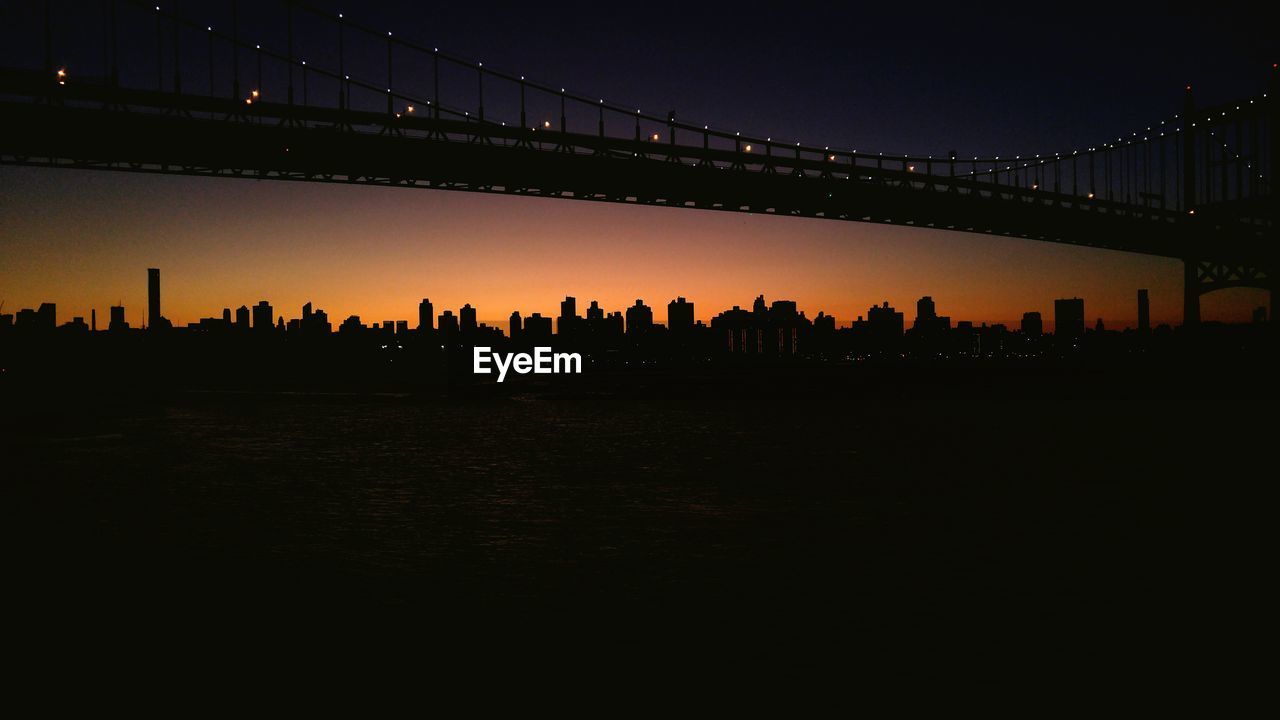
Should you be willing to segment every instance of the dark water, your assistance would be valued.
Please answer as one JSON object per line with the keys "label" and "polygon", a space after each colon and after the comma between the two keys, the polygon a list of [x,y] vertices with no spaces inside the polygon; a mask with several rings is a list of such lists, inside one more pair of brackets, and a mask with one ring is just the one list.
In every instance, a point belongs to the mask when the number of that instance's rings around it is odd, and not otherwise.
{"label": "dark water", "polygon": [[858,372],[843,368],[813,372],[777,371],[726,377],[601,377],[441,396],[240,394],[178,394],[138,404],[104,400],[12,408],[22,416],[6,431],[3,516],[10,600],[29,609],[79,611],[85,606],[240,611],[297,606],[468,609],[642,607],[648,612],[744,611],[846,616],[873,607],[935,616],[972,609],[1035,621],[1089,613],[1158,621],[1215,598],[1251,596],[1259,548],[1271,540],[1257,501],[1267,477],[1273,426],[1246,411],[1262,399],[1242,379],[1214,381],[1223,394],[1173,392],[1177,373],[1032,371]]}

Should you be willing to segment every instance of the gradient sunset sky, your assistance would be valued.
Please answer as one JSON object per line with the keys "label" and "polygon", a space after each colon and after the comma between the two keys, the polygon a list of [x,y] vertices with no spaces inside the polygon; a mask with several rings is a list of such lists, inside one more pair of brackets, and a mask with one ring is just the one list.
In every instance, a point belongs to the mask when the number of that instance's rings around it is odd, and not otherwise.
{"label": "gradient sunset sky", "polygon": [[[56,301],[60,323],[97,307],[103,326],[108,306],[122,301],[131,324],[144,321],[147,267],[162,270],[164,315],[180,325],[265,299],[290,318],[309,300],[337,322],[354,313],[367,322],[416,318],[417,301],[429,296],[439,312],[472,303],[482,321],[503,325],[511,310],[555,315],[565,294],[618,311],[642,297],[665,322],[665,303],[679,295],[692,300],[702,321],[733,305],[749,306],[755,296],[794,300],[811,317],[824,310],[843,326],[885,299],[912,318],[917,297],[928,294],[952,319],[1016,324],[1024,311],[1038,310],[1051,322],[1054,297],[1084,297],[1087,317],[1118,329],[1136,323],[1136,289],[1149,288],[1153,323],[1181,321],[1181,264],[1172,260],[1014,239],[857,223],[408,189],[0,167],[0,296],[6,312]],[[1084,147],[1177,113],[1183,85],[1191,81],[1205,104],[1259,93],[1276,48],[1261,24],[1216,3],[1211,14],[1175,14],[1159,6],[1098,16],[1044,6],[978,10],[967,4],[936,10],[787,3],[785,18],[743,14],[736,4],[701,3],[675,13],[630,3],[608,13],[599,5],[441,5],[372,1],[346,10],[367,24],[594,96],[746,132],[867,151],[1025,155]],[[1267,293],[1241,289],[1204,296],[1204,318],[1245,322]],[[4,10],[4,64],[13,65],[32,47],[30,10]],[[225,21],[226,2],[186,2],[183,13]],[[89,9],[83,43],[100,30],[100,3],[60,3]]]}

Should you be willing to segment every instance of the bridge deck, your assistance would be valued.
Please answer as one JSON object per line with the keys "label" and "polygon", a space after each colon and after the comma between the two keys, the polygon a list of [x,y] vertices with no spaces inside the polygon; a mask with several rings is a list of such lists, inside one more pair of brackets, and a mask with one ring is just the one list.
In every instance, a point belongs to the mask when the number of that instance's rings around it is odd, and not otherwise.
{"label": "bridge deck", "polygon": [[1202,208],[1197,217],[1161,209],[906,169],[788,155],[781,147],[754,153],[614,137],[529,129],[472,121],[270,103],[241,104],[228,99],[119,88],[83,81],[62,86],[30,71],[0,71],[0,107],[6,130],[0,138],[0,163],[266,179],[380,184],[896,224],[1017,237],[1181,258],[1192,256],[1226,262],[1257,262],[1271,228],[1268,220],[1242,220],[1239,215]]}

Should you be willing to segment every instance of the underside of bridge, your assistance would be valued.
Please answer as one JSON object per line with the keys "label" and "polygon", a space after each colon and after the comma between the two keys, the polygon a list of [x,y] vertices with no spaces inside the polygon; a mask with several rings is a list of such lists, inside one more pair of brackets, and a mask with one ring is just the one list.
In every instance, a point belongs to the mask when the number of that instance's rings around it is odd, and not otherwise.
{"label": "underside of bridge", "polygon": [[6,124],[0,139],[0,163],[239,178],[375,184],[882,223],[989,234],[1150,254],[1185,261],[1185,322],[1199,322],[1199,295],[1226,287],[1261,287],[1276,295],[1275,196],[1256,198],[1245,204],[1205,204],[1188,213],[944,175],[856,164],[844,165],[780,155],[745,160],[741,153],[704,147],[647,143],[636,139],[533,130],[429,117],[396,118],[380,113],[259,103],[251,108],[223,99],[85,85],[72,92],[26,73],[0,72],[0,109]]}

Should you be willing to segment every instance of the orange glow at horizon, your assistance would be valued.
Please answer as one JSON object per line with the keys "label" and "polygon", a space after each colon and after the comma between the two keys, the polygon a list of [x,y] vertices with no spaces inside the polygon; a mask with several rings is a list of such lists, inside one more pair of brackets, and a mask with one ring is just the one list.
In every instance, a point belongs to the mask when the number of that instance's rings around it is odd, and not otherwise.
{"label": "orange glow at horizon", "polygon": [[[919,296],[931,295],[941,316],[1017,327],[1023,311],[1039,311],[1051,329],[1054,298],[1082,296],[1090,328],[1098,317],[1112,330],[1136,324],[1136,290],[1149,288],[1152,324],[1180,324],[1182,268],[1175,260],[1008,238],[871,224],[413,189],[138,175],[82,171],[0,167],[0,294],[6,312],[56,301],[59,324],[97,308],[102,329],[109,305],[124,302],[127,322],[137,327],[145,320],[147,267],[161,268],[163,314],[178,326],[266,299],[286,318],[299,317],[304,302],[326,311],[335,327],[350,314],[367,323],[404,319],[416,326],[418,300],[430,298],[437,314],[471,303],[480,320],[506,329],[511,311],[557,316],[564,295],[576,296],[580,316],[594,299],[607,311],[623,310],[641,297],[665,323],[667,302],[681,295],[695,303],[696,318],[705,322],[732,305],[749,307],[755,297],[795,300],[810,319],[823,310],[843,327],[886,299],[912,321]],[[1254,307],[1268,304],[1267,292],[1247,289],[1215,293],[1202,297],[1203,319],[1247,323]]]}

